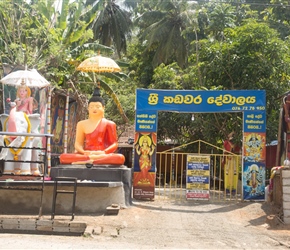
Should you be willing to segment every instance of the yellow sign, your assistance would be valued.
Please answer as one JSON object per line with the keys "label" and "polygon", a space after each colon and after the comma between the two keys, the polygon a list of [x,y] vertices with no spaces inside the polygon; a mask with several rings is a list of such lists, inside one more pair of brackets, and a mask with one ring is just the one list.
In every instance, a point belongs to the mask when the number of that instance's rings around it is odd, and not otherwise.
{"label": "yellow sign", "polygon": [[187,175],[190,176],[208,176],[210,175],[210,171],[208,170],[187,170]]}
{"label": "yellow sign", "polygon": [[207,156],[199,156],[187,155],[187,162],[203,163],[209,163],[209,157]]}
{"label": "yellow sign", "polygon": [[208,190],[209,188],[209,184],[203,183],[187,183],[186,186],[187,189],[195,189],[204,190]]}

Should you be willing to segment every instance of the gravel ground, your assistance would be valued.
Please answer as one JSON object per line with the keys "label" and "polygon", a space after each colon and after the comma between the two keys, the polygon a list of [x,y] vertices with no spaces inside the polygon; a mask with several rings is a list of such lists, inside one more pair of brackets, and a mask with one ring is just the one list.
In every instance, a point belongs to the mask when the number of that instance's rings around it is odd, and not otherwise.
{"label": "gravel ground", "polygon": [[168,201],[133,201],[133,205],[129,208],[121,209],[117,215],[106,215],[94,214],[82,216],[76,215],[75,221],[87,222],[87,232],[82,236],[31,235],[23,234],[0,234],[1,245],[0,249],[274,249],[290,249],[290,226],[284,225],[277,215],[278,209],[268,202],[225,202],[212,203],[205,201],[189,201],[178,204]]}

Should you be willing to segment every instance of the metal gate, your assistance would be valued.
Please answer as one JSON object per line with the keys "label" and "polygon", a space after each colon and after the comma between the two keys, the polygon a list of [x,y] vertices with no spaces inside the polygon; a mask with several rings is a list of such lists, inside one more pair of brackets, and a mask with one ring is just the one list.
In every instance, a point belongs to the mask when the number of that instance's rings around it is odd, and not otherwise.
{"label": "metal gate", "polygon": [[[165,200],[186,201],[187,167],[187,154],[194,155],[210,156],[210,201],[217,201],[242,200],[242,172],[241,174],[242,159],[241,155],[234,154],[223,149],[208,143],[201,140],[197,140],[189,144],[198,143],[198,151],[192,153],[182,152],[182,148],[190,144],[183,145],[161,152],[157,152],[156,163],[156,175],[155,196],[155,200]],[[237,169],[238,180],[229,190],[224,187],[225,168],[223,163],[224,163],[225,157],[231,156],[232,162],[236,163]],[[201,143],[209,145],[215,153],[210,154],[201,152]],[[232,178],[230,182],[234,183]]]}

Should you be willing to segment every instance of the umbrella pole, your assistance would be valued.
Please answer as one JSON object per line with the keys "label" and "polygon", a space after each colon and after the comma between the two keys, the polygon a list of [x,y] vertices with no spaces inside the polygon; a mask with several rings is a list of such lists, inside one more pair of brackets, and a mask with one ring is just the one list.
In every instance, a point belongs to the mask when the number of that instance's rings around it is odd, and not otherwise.
{"label": "umbrella pole", "polygon": [[95,85],[96,83],[97,87],[98,88],[100,89],[100,81],[97,80],[99,79],[96,80],[95,72],[93,72],[93,80]]}
{"label": "umbrella pole", "polygon": [[94,71],[93,73],[93,79],[94,85],[96,82],[96,77]]}

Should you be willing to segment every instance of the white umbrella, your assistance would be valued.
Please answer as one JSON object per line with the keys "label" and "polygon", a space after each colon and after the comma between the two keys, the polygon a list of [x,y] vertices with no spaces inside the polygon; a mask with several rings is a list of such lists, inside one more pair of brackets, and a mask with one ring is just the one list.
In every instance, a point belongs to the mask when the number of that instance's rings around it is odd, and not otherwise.
{"label": "white umbrella", "polygon": [[0,80],[3,84],[10,85],[18,86],[22,84],[23,82],[29,87],[38,87],[40,88],[45,87],[50,85],[50,83],[34,69],[30,70],[19,70],[11,73],[6,76]]}

